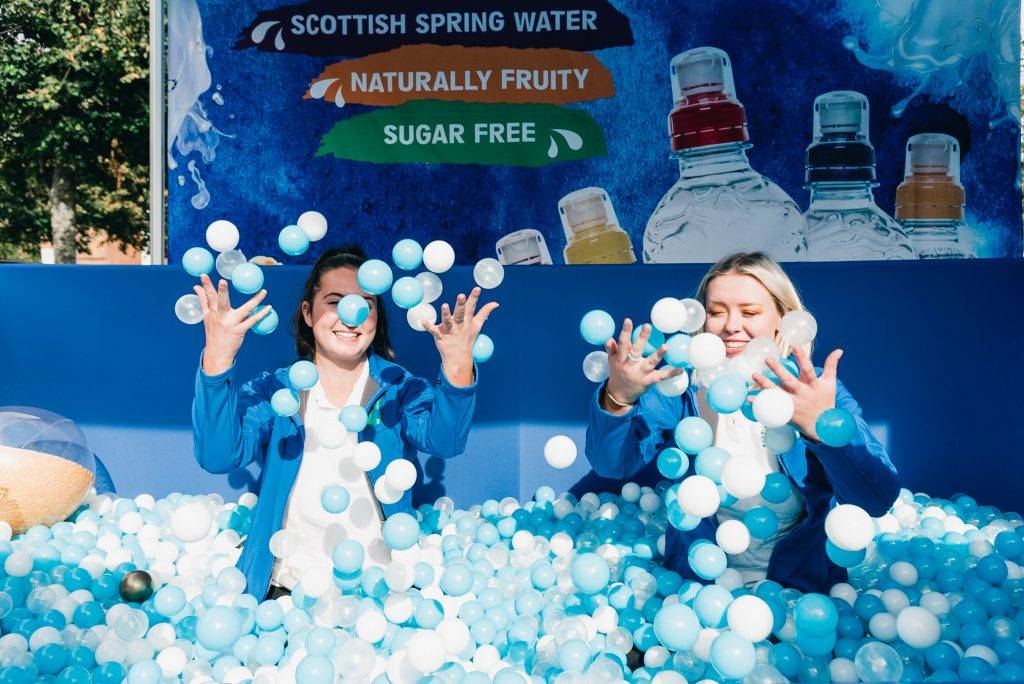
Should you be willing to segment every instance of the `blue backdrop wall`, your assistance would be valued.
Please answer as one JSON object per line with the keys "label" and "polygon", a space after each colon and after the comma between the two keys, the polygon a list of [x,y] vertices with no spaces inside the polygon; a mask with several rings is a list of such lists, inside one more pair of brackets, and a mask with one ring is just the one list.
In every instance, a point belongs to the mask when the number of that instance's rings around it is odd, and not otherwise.
{"label": "blue backdrop wall", "polygon": [[[1021,393],[1014,373],[1024,365],[1019,297],[1024,290],[1024,264],[1009,261],[790,264],[786,266],[820,324],[815,361],[839,345],[846,351],[839,374],[863,406],[866,417],[887,444],[906,487],[940,496],[962,491],[1001,508],[1020,509],[1019,456],[1024,437]],[[108,468],[119,493],[217,492],[235,497],[256,481],[250,471],[224,476],[202,473],[193,460],[189,414],[194,376],[203,340],[202,326],[185,326],[173,316],[173,303],[194,281],[178,267],[0,266],[0,405],[35,405],[74,418]],[[508,268],[503,286],[487,294],[502,303],[486,326],[497,347],[493,358],[482,368],[477,412],[467,454],[451,461],[427,460],[421,498],[448,494],[461,506],[500,496],[528,497],[545,482],[559,489],[618,486],[592,477],[582,452],[587,403],[595,387],[582,376],[580,362],[591,349],[578,334],[578,320],[590,308],[605,308],[620,321],[624,315],[645,319],[653,302],[664,295],[687,296],[696,288],[703,266],[651,266]],[[244,377],[294,360],[293,340],[283,325],[270,337],[249,336],[241,353],[237,371]],[[393,311],[393,336],[400,361],[417,373],[435,375],[439,366],[431,338],[405,326],[403,311]],[[270,302],[281,312],[294,311],[306,267],[265,268]],[[581,447],[581,457],[567,470],[553,471],[541,456],[544,440],[559,432],[573,437]],[[472,286],[471,269],[459,267],[443,276],[446,301]]]}

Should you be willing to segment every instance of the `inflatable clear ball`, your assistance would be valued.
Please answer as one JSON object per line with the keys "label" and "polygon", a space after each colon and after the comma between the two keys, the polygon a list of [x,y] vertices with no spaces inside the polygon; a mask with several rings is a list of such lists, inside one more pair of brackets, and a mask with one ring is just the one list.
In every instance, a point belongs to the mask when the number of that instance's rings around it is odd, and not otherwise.
{"label": "inflatable clear ball", "polygon": [[8,522],[16,534],[36,525],[51,525],[65,519],[81,505],[95,481],[95,460],[83,434],[71,419],[39,408],[8,406],[0,408],[0,472],[4,473],[6,496],[0,497],[0,520]]}

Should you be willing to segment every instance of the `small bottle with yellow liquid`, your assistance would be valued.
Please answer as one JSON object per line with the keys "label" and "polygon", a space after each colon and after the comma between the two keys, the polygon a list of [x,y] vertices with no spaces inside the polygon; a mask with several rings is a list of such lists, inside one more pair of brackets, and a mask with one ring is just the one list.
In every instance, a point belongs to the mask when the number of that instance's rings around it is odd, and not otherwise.
{"label": "small bottle with yellow liquid", "polygon": [[588,187],[571,193],[563,197],[558,204],[560,216],[567,242],[564,252],[565,264],[628,264],[636,262],[636,258],[628,235],[620,226],[608,195],[602,188]]}
{"label": "small bottle with yellow liquid", "polygon": [[895,216],[909,235],[920,258],[976,258],[975,250],[968,241],[967,229],[964,219],[965,193],[960,181],[960,153],[958,140],[948,135],[933,133],[922,133],[911,137],[907,143],[904,181],[899,185],[896,194]]}

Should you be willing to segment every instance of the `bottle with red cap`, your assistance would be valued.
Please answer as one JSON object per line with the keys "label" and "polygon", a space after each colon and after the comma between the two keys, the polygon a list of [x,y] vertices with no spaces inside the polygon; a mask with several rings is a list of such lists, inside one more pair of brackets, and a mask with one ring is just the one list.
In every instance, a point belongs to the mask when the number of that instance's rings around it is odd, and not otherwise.
{"label": "bottle with red cap", "polygon": [[960,149],[957,139],[946,134],[922,133],[911,137],[907,142],[905,162],[905,179],[897,188],[895,216],[910,236],[920,258],[974,258],[977,254],[968,239],[964,217],[965,193],[960,181]]}
{"label": "bottle with red cap", "polygon": [[862,94],[854,91],[833,91],[819,96],[814,100],[813,140],[806,153],[806,182],[812,199],[804,216],[807,226],[807,258],[811,260],[877,260],[916,259],[917,255],[904,229],[875,203],[872,190],[876,185],[875,154],[868,135],[869,113],[868,99]]}
{"label": "bottle with red cap", "polygon": [[680,178],[661,200],[648,222],[644,237],[644,261],[651,263],[711,262],[735,251],[764,251],[778,260],[802,259],[805,249],[804,234],[805,222],[797,205],[785,191],[752,168],[745,152],[751,146],[743,107],[736,97],[730,58],[723,50],[702,46],[677,55],[670,63],[675,106],[668,119],[672,156],[679,160]]}

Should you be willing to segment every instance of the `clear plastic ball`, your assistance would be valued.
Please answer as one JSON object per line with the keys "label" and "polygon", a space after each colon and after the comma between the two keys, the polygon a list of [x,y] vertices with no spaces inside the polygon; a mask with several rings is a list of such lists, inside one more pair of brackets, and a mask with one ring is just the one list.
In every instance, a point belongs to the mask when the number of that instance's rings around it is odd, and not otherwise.
{"label": "clear plastic ball", "polygon": [[484,258],[477,262],[473,270],[474,281],[482,288],[487,289],[492,289],[497,287],[502,283],[504,276],[504,268],[500,262],[493,258]]}
{"label": "clear plastic ball", "polygon": [[599,383],[608,378],[609,372],[609,365],[607,353],[602,350],[590,352],[585,358],[583,362],[583,372],[586,378],[592,382]]}
{"label": "clear plastic ball", "polygon": [[704,326],[706,318],[706,312],[704,306],[697,300],[689,298],[679,300],[686,310],[686,318],[679,331],[686,333],[693,333],[701,330]]}
{"label": "clear plastic ball", "polygon": [[247,263],[247,259],[241,251],[233,249],[219,254],[216,259],[215,266],[218,273],[223,279],[230,280],[235,269],[239,264]]}
{"label": "clear plastic ball", "polygon": [[174,308],[175,314],[180,321],[187,324],[196,324],[202,321],[204,317],[199,298],[196,294],[187,294],[180,297],[176,302]]}
{"label": "clear plastic ball", "polygon": [[795,310],[786,313],[781,319],[779,332],[783,340],[793,346],[801,346],[813,341],[817,333],[817,323],[813,315],[806,311]]}
{"label": "clear plastic ball", "polygon": [[434,273],[427,271],[416,274],[415,278],[421,285],[423,292],[423,303],[431,303],[437,300],[443,292],[443,285],[441,279]]}

